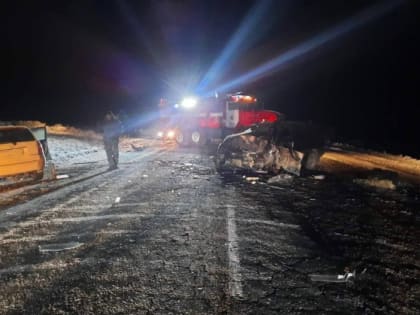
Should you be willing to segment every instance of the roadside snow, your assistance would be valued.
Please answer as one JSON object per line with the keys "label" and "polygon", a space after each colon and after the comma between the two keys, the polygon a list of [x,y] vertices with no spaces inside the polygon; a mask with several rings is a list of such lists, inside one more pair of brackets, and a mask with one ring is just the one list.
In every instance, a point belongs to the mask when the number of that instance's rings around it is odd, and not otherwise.
{"label": "roadside snow", "polygon": [[106,161],[106,155],[101,141],[59,136],[49,136],[48,143],[49,148],[53,161],[57,168],[65,168],[77,164],[93,163]]}
{"label": "roadside snow", "polygon": [[[92,164],[96,163],[101,164],[106,164],[106,155],[103,144],[101,139],[84,138],[79,135],[78,137],[68,136],[49,135],[48,144],[53,162],[58,169],[62,168],[66,168],[83,164]],[[123,137],[120,139],[119,146],[120,152],[129,152],[140,151],[147,147],[156,146],[158,141],[139,138],[129,138]]]}

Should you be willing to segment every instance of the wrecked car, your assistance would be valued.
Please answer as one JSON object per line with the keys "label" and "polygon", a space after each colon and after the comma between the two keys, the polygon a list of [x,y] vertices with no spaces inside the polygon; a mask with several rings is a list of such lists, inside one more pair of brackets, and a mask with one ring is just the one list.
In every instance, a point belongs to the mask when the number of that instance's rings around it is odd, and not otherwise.
{"label": "wrecked car", "polygon": [[275,174],[282,172],[286,172],[299,176],[306,170],[315,170],[324,151],[324,147],[328,139],[328,134],[325,129],[317,125],[310,123],[278,121],[274,123],[268,123],[264,122],[253,126],[242,132],[233,134],[226,137],[218,147],[215,160],[217,171],[236,170],[242,170]]}

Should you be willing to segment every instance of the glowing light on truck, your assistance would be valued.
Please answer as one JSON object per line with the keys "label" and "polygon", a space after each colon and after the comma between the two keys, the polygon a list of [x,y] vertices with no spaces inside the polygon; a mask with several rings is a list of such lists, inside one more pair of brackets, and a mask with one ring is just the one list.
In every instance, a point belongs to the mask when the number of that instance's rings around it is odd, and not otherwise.
{"label": "glowing light on truck", "polygon": [[182,100],[181,105],[183,108],[188,109],[194,108],[197,104],[197,99],[193,97],[187,97]]}

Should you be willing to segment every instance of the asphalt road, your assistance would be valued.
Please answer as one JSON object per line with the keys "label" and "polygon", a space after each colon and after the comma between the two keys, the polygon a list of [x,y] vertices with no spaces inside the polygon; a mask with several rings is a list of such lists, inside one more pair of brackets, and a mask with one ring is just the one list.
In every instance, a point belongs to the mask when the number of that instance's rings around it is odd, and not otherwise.
{"label": "asphalt road", "polygon": [[[361,314],[418,314],[420,309],[419,256],[419,193],[406,187],[391,192],[371,190],[359,186],[350,181],[330,176],[321,181],[310,178],[296,178],[274,186],[258,181],[254,184],[245,180],[241,175],[222,175],[215,173],[209,154],[192,150],[171,150],[149,149],[141,152],[127,153],[117,171],[105,172],[73,184],[67,185],[21,204],[4,208],[0,212],[0,314]],[[346,270],[357,274],[346,282],[317,282],[317,275],[342,275]]]}

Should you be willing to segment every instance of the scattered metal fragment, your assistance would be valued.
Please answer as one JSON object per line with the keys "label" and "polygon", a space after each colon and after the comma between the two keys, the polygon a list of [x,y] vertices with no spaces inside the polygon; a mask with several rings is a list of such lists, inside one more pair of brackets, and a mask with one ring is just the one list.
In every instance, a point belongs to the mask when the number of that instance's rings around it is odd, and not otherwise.
{"label": "scattered metal fragment", "polygon": [[75,242],[67,242],[69,243],[50,244],[43,245],[39,245],[39,250],[41,253],[48,252],[57,252],[61,251],[74,249],[79,247],[83,245],[85,243]]}
{"label": "scattered metal fragment", "polygon": [[289,183],[292,179],[293,181],[293,176],[289,174],[283,173],[285,174],[280,174],[270,178],[267,181],[267,183],[271,184],[274,183]]}
{"label": "scattered metal fragment", "polygon": [[134,151],[139,152],[144,150],[145,148],[145,146],[143,145],[137,146],[133,144],[131,144],[131,147]]}
{"label": "scattered metal fragment", "polygon": [[248,181],[255,182],[253,181],[258,181],[259,179],[259,177],[245,177],[245,180]]}
{"label": "scattered metal fragment", "polygon": [[58,175],[57,174],[56,179],[65,179],[69,178],[69,175],[67,174],[60,174],[62,175]]}
{"label": "scattered metal fragment", "polygon": [[356,271],[352,271],[354,272],[346,272],[345,274],[333,275],[327,275],[313,274],[309,275],[310,279],[315,282],[319,282],[338,283],[343,283],[347,282],[351,279],[356,277]]}
{"label": "scattered metal fragment", "polygon": [[355,183],[363,186],[367,186],[375,188],[384,189],[395,190],[396,186],[393,181],[389,179],[373,178],[370,178],[366,179],[354,179]]}
{"label": "scattered metal fragment", "polygon": [[271,188],[280,190],[284,190],[284,188],[282,187],[277,186],[273,185],[266,185]]}

